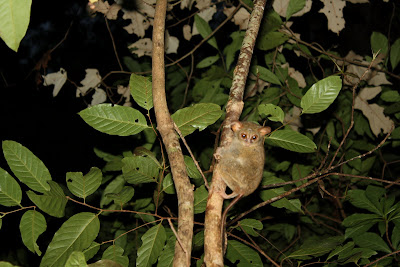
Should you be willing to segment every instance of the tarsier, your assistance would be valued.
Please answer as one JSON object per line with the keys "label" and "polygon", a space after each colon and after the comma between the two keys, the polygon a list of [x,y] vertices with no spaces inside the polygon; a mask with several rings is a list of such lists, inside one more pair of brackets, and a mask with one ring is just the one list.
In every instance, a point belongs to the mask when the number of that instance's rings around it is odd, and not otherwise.
{"label": "tarsier", "polygon": [[220,194],[226,199],[236,197],[225,210],[222,217],[221,233],[224,231],[226,216],[229,210],[241,197],[246,196],[254,192],[260,184],[262,178],[265,158],[264,141],[264,136],[272,131],[269,127],[263,127],[251,122],[245,122],[235,121],[230,125],[234,135],[231,143],[224,147],[218,148],[214,155],[218,162],[215,171],[219,173],[221,177],[226,184],[233,192],[229,195],[224,192]]}

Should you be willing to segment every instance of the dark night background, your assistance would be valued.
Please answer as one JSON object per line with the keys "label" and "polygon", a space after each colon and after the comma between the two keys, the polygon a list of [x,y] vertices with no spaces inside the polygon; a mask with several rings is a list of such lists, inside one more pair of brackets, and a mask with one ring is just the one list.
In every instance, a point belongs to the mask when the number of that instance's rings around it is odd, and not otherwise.
{"label": "dark night background", "polygon": [[[1,101],[0,120],[0,139],[17,141],[28,148],[45,163],[55,181],[65,183],[65,173],[69,171],[80,171],[86,174],[92,166],[102,167],[103,161],[97,158],[93,151],[94,146],[116,154],[123,149],[133,149],[134,145],[129,137],[109,136],[96,131],[86,124],[77,113],[88,106],[81,98],[75,98],[76,88],[67,81],[57,97],[52,97],[53,86],[35,85],[36,72],[32,70],[44,53],[61,41],[72,23],[67,39],[53,52],[46,73],[57,72],[62,66],[68,73],[68,78],[79,84],[84,77],[86,68],[97,68],[102,76],[113,70],[119,70],[108,31],[101,13],[95,17],[89,16],[86,9],[87,1],[59,1],[39,0],[32,3],[31,19],[26,36],[22,41],[18,53],[11,50],[0,40],[0,97]],[[348,2],[344,10],[346,26],[339,36],[327,30],[327,24],[325,16],[317,11],[323,7],[321,1],[313,1],[312,11],[299,18],[293,18],[294,24],[291,29],[301,34],[301,38],[308,42],[317,42],[327,49],[332,48],[345,56],[350,49],[361,55],[371,55],[370,38],[372,31],[378,31],[387,36],[393,8],[397,10],[392,22],[391,42],[400,37],[399,1],[393,0],[388,3],[372,0],[370,4],[352,4]],[[137,37],[127,34],[123,28],[128,22],[121,20],[121,12],[118,21],[109,21],[117,47],[120,58],[131,55],[126,47]],[[7,216],[0,231],[3,240],[4,232],[19,233],[9,225]],[[177,58],[197,44],[193,41],[187,48],[181,44]],[[181,39],[181,24],[171,34]],[[0,158],[0,166],[10,172],[2,154]],[[229,39],[217,37],[220,47],[224,47]],[[21,244],[18,237],[14,237],[8,246]],[[219,13],[221,16],[214,19],[221,21],[224,15]],[[129,80],[129,75],[117,78]],[[296,67],[296,62],[288,60]],[[21,218],[15,215],[10,217]],[[186,15],[177,13],[182,17]]]}

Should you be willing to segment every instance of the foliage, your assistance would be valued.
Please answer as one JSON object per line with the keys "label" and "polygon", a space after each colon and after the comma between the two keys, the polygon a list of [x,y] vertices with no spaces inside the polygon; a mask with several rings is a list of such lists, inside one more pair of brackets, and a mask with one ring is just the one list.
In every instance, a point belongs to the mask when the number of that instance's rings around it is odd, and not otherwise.
{"label": "foliage", "polygon": [[[391,173],[397,173],[399,156],[396,150],[400,144],[399,109],[400,95],[392,84],[400,79],[394,73],[400,61],[400,39],[390,40],[382,33],[372,32],[370,43],[374,54],[361,56],[351,53],[341,58],[335,50],[325,51],[302,40],[293,33],[287,20],[306,11],[306,1],[292,1],[285,8],[283,4],[265,14],[247,84],[242,119],[266,123],[274,129],[265,142],[267,154],[262,184],[256,193],[240,201],[228,215],[228,242],[226,260],[237,266],[270,266],[272,260],[284,266],[326,262],[324,266],[340,266],[350,263],[365,265],[378,259],[380,266],[393,266],[399,259],[397,254],[400,249],[400,209],[397,178]],[[12,174],[0,167],[0,228],[12,213],[20,214],[20,236],[27,253],[35,253],[41,260],[40,266],[80,266],[85,262],[105,262],[119,266],[172,266],[176,238],[172,227],[176,228],[176,192],[154,119],[151,77],[135,74],[148,70],[148,52],[142,42],[150,42],[144,34],[151,23],[152,5],[137,6],[140,12],[123,10],[134,21],[140,17],[143,24],[129,24],[126,30],[136,35],[139,40],[130,46],[134,55],[123,58],[124,68],[129,69],[128,78],[114,81],[116,86],[104,87],[105,82],[97,70],[88,69],[86,77],[77,88],[77,97],[91,98],[91,105],[78,114],[88,125],[108,135],[128,136],[140,144],[132,150],[128,148],[117,155],[95,148],[95,154],[106,162],[101,168],[93,167],[85,174],[81,172],[67,172],[65,182],[53,178],[44,163],[22,144],[8,140],[2,141],[2,151]],[[198,12],[190,22],[189,32],[183,27],[184,35],[189,38],[196,31],[200,34],[205,50],[198,55],[193,51],[197,61],[176,62],[166,69],[166,88],[169,107],[174,121],[183,136],[196,135],[197,140],[218,128],[225,116],[224,106],[227,100],[236,58],[243,38],[244,21],[228,12],[228,2],[206,7],[196,6],[197,10],[212,12],[217,6],[224,9],[237,26],[234,32],[218,31],[214,37],[211,17],[205,12]],[[208,193],[194,159],[185,154],[185,164],[194,189],[194,212],[196,221],[203,222]],[[214,144],[201,140],[196,144],[192,143],[196,160],[204,170],[210,169]],[[193,264],[201,265],[204,228],[200,223],[195,228]],[[91,6],[110,20],[118,19],[120,6],[101,1]],[[46,85],[55,84],[55,97],[67,79],[67,72],[62,68],[56,76],[44,76]],[[1,36],[13,50],[17,50],[19,41],[7,28]],[[235,3],[236,13],[248,18],[251,2]],[[167,53],[182,40],[167,34],[169,45]],[[296,70],[291,60],[294,53],[306,67]],[[335,19],[327,15],[329,31],[339,32],[341,27],[330,22]],[[173,9],[191,10],[188,2],[183,1]],[[21,13],[13,24],[26,21],[29,15]],[[52,233],[48,225],[55,220],[61,226]],[[0,26],[7,22],[8,17],[0,19]],[[53,237],[41,239],[45,232]],[[6,38],[12,38],[14,43],[10,45]]]}

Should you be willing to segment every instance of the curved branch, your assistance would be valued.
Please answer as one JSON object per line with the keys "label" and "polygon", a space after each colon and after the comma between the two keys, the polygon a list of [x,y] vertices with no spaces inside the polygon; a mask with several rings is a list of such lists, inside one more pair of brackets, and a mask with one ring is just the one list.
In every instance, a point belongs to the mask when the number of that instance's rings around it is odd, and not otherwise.
{"label": "curved branch", "polygon": [[167,0],[158,0],[156,5],[153,29],[153,43],[152,66],[152,71],[153,101],[157,124],[157,128],[159,131],[166,149],[178,198],[178,240],[175,245],[174,266],[190,266],[193,230],[194,221],[193,204],[194,199],[193,188],[189,181],[182,152],[167,105],[165,90],[165,73],[164,50],[165,18],[166,14]]}
{"label": "curved branch", "polygon": [[[232,85],[228,102],[226,108],[226,117],[223,123],[221,138],[221,147],[229,144],[232,138],[231,131],[229,131],[229,126],[233,120],[238,120],[243,108],[243,97],[245,85],[257,36],[263,15],[266,0],[255,0],[254,6],[240,52],[237,65],[235,69]],[[221,224],[221,219],[223,199],[220,193],[225,191],[226,186],[217,170],[213,173],[212,184],[209,194],[206,211],[205,220],[204,261],[207,266],[223,266],[223,260]]]}

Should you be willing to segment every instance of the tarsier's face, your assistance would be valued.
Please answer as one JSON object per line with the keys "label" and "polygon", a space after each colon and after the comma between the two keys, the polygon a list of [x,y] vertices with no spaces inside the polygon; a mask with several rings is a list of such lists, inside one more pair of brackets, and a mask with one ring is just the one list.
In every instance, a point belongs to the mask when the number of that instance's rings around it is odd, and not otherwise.
{"label": "tarsier's face", "polygon": [[258,133],[242,131],[240,131],[238,132],[239,136],[239,139],[248,144],[248,145],[256,143],[258,143],[260,139],[260,137]]}

